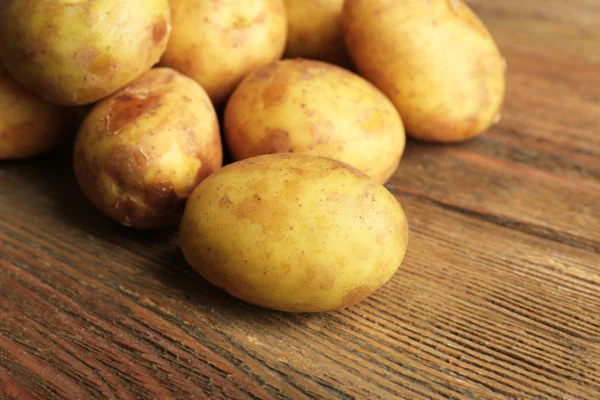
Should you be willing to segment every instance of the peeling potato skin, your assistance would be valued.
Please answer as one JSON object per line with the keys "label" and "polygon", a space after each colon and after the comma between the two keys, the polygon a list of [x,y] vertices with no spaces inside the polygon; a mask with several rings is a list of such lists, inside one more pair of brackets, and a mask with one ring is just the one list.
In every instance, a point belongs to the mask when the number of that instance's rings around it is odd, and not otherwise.
{"label": "peeling potato skin", "polygon": [[161,65],[173,68],[197,81],[208,93],[215,106],[221,107],[243,77],[254,68],[280,59],[284,51],[287,33],[287,25],[284,5],[282,0],[222,1],[169,0],[172,14],[173,30],[167,49],[161,60]]}
{"label": "peeling potato skin", "polygon": [[225,138],[233,158],[239,160],[264,154],[287,152],[302,153],[333,158],[356,167],[380,183],[387,181],[396,170],[404,150],[406,138],[402,121],[393,104],[374,86],[359,76],[339,67],[318,61],[294,59],[279,61],[259,68],[248,74],[236,89],[226,107],[224,119]]}
{"label": "peeling potato skin", "polygon": [[289,58],[304,58],[324,61],[346,67],[351,66],[351,62],[344,43],[342,22],[341,17],[344,0],[285,0],[288,23],[288,35],[285,56]]}
{"label": "peeling potato skin", "polygon": [[125,2],[113,0],[2,0],[0,7],[0,54],[9,69],[21,83],[43,98],[53,103],[65,105],[84,105],[100,100],[128,84],[156,63],[166,48],[171,28],[168,0],[129,0]]}
{"label": "peeling potato skin", "polygon": [[499,120],[505,92],[505,74],[506,64],[486,27],[462,0],[346,0],[343,12],[346,45],[358,71],[383,91],[392,101],[400,112],[409,135],[422,140],[448,143],[464,141],[483,132]]}
{"label": "peeling potato skin", "polygon": [[49,103],[38,97],[19,84],[8,72],[0,60],[0,160],[22,159],[38,155],[52,149],[64,139],[67,129],[68,111],[61,107]]}
{"label": "peeling potato skin", "polygon": [[84,121],[77,136],[74,153],[74,165],[76,177],[85,195],[104,213],[126,226],[148,229],[175,225],[179,223],[187,197],[199,183],[222,166],[222,147],[216,113],[205,91],[192,80],[171,69],[157,68],[148,71],[125,88],[97,104],[90,112]]}
{"label": "peeling potato skin", "polygon": [[373,182],[361,172],[343,163],[331,159],[298,154],[280,153],[251,158],[227,166],[201,183],[189,197],[181,225],[181,247],[186,259],[196,271],[213,284],[247,302],[272,309],[291,312],[314,312],[329,311],[350,306],[362,300],[387,282],[400,266],[406,251],[408,239],[408,225],[402,208],[393,196],[381,185]]}

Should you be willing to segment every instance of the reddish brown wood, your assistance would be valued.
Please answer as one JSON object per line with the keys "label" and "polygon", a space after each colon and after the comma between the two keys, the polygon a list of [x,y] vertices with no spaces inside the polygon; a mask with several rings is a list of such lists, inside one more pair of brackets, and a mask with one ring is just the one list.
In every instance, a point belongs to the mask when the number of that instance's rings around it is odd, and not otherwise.
{"label": "reddish brown wood", "polygon": [[265,310],[239,302],[202,280],[186,265],[178,248],[176,231],[140,232],[120,227],[98,213],[81,194],[72,175],[69,145],[36,160],[0,164],[0,399],[176,398],[247,399],[357,398],[372,399],[483,398],[600,399],[600,4],[595,0],[474,0],[470,1],[492,31],[509,63],[507,102],[502,122],[487,134],[463,145],[437,146],[410,141],[402,165],[388,186],[404,206],[411,226],[410,247],[404,264],[392,281],[365,302],[340,312],[315,315],[291,315]]}

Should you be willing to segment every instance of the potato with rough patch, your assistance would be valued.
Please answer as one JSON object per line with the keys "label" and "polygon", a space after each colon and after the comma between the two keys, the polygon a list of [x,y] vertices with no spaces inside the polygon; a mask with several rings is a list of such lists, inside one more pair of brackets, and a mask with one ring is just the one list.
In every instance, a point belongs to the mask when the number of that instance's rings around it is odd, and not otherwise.
{"label": "potato with rough patch", "polygon": [[253,69],[281,58],[286,43],[287,27],[283,0],[249,0],[245,1],[227,0],[169,0],[172,13],[173,29],[167,50],[161,60],[161,64],[175,69],[197,81],[207,92],[216,106],[223,105],[240,80]]}
{"label": "potato with rough patch", "polygon": [[344,0],[285,0],[288,22],[288,35],[285,56],[289,58],[297,57],[324,61],[343,66],[352,65],[344,44],[342,23],[341,18]]}
{"label": "potato with rough patch", "polygon": [[337,160],[300,154],[271,154],[245,160],[227,166],[201,183],[189,198],[181,225],[181,247],[186,259],[196,271],[213,284],[244,301],[268,308],[291,312],[314,312],[334,310],[352,305],[362,300],[386,283],[400,266],[407,248],[408,228],[403,210],[392,194],[359,171]]}
{"label": "potato with rough patch", "polygon": [[67,126],[66,122],[68,112],[61,107],[51,104],[36,96],[17,82],[7,71],[0,60],[0,160],[25,158],[37,155],[47,151],[56,146],[65,136]]}
{"label": "potato with rough patch", "polygon": [[397,107],[405,123],[408,134],[422,140],[438,142],[461,142],[483,132],[499,120],[505,92],[505,62],[488,30],[466,4],[459,0],[346,0],[343,14],[347,47],[359,72],[383,91]]}
{"label": "potato with rough patch", "polygon": [[0,54],[10,71],[23,85],[50,102],[67,105],[79,105],[93,103],[123,87],[149,69],[157,62],[166,48],[170,30],[170,16],[168,0],[129,0],[125,2],[117,0],[1,0],[0,5]]}
{"label": "potato with rough patch", "polygon": [[257,69],[250,73],[236,89],[227,105],[224,120],[226,140],[233,158],[239,160],[263,154],[285,152],[303,153],[333,158],[352,165],[381,183],[387,181],[397,168],[405,147],[405,133],[401,119],[393,105],[377,88],[359,76],[337,66],[310,60],[295,59],[280,61]]}
{"label": "potato with rough patch", "polygon": [[154,228],[178,224],[181,217],[186,199],[198,183],[222,166],[222,150],[217,115],[205,91],[192,80],[171,69],[159,68],[148,71],[124,89],[99,103],[93,108],[84,121],[77,136],[74,153],[74,166],[77,179],[84,193],[103,212],[124,225],[140,228]]}

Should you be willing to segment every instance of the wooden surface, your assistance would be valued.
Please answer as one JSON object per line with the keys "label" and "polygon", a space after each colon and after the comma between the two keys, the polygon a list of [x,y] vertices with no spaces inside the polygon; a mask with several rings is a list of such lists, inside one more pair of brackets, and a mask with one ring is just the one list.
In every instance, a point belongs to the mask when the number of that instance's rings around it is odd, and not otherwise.
{"label": "wooden surface", "polygon": [[596,0],[477,0],[471,2],[496,37],[509,65],[508,92],[503,121],[485,136],[463,145],[442,147],[410,142],[403,163],[388,187],[401,200],[410,221],[411,237],[406,261],[392,281],[365,302],[341,312],[316,315],[289,315],[248,306],[209,285],[190,270],[179,252],[176,231],[141,233],[122,228],[103,217],[81,196],[72,176],[69,147],[30,162],[0,164],[0,399],[160,398],[362,399],[423,398],[600,399],[600,3]]}

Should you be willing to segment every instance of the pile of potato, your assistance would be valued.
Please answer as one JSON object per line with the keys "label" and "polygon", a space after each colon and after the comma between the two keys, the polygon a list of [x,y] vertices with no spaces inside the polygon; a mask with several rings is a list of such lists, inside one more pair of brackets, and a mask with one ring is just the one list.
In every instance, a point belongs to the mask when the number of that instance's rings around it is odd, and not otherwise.
{"label": "pile of potato", "polygon": [[[401,206],[383,185],[396,171],[405,148],[405,132],[418,139],[437,142],[460,142],[479,134],[499,120],[505,87],[505,62],[485,27],[462,0],[27,0],[1,0],[0,11],[0,91],[0,159],[21,159],[48,151],[65,139],[75,106],[92,105],[77,134],[73,158],[75,174],[83,192],[104,213],[124,225],[142,229],[181,225],[181,248],[187,260],[206,279],[242,300],[273,309],[297,312],[326,311],[345,307],[360,301],[387,282],[399,268],[407,248],[408,226]],[[235,162],[223,168],[223,140]]]}

